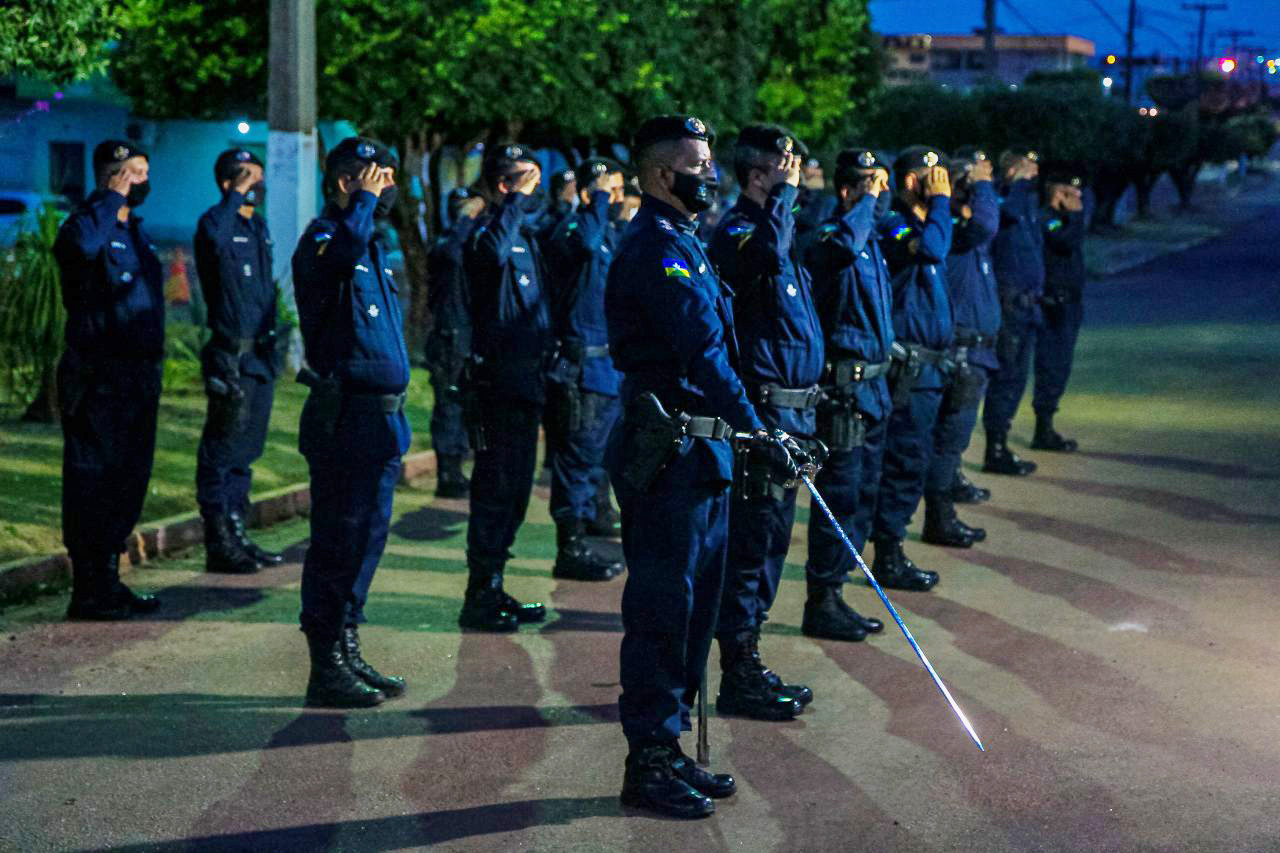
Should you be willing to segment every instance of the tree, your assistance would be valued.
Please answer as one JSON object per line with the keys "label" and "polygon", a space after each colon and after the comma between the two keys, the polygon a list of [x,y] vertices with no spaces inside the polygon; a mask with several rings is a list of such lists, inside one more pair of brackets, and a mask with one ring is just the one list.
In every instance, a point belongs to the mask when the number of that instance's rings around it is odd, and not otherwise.
{"label": "tree", "polygon": [[7,396],[27,407],[22,419],[44,422],[57,420],[56,365],[63,349],[66,314],[61,296],[60,274],[52,249],[64,214],[51,206],[44,206],[35,214],[32,228],[20,231],[12,249],[0,256],[0,385]]}
{"label": "tree", "polygon": [[106,66],[105,46],[116,36],[118,28],[113,6],[100,0],[60,0],[54,3],[43,0],[11,0],[0,5],[0,75],[15,74],[62,83],[82,79],[103,71]]}

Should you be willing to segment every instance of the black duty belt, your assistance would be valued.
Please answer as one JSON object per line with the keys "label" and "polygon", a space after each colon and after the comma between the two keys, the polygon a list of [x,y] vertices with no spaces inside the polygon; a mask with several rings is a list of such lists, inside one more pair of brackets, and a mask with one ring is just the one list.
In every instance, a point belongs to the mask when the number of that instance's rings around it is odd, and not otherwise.
{"label": "black duty belt", "polygon": [[[894,342],[895,356],[902,360],[909,358],[921,364],[930,365],[938,367],[946,367],[948,360],[948,352],[929,349],[917,344]],[[901,348],[901,355],[896,351]]]}
{"label": "black duty belt", "polygon": [[837,387],[845,387],[855,383],[877,379],[886,376],[890,369],[892,362],[888,360],[882,362],[874,363],[849,359],[834,361],[830,364],[829,373],[831,379]]}
{"label": "black duty belt", "polygon": [[597,346],[585,346],[582,351],[584,358],[597,358],[609,355],[609,346],[606,344]]}
{"label": "black duty belt", "polygon": [[274,345],[277,333],[273,330],[254,338],[232,338],[214,334],[213,343],[216,348],[239,356],[243,356],[254,351],[260,347]]}
{"label": "black duty belt", "polygon": [[971,349],[990,348],[994,346],[994,337],[990,335],[985,335],[969,330],[957,330],[954,345],[958,348],[967,348]]}
{"label": "black duty belt", "polygon": [[1000,295],[1000,299],[1003,308],[1014,308],[1026,310],[1035,307],[1040,301],[1040,295],[1025,291],[1014,293],[1007,292]]}
{"label": "black duty belt", "polygon": [[729,423],[722,419],[714,417],[698,416],[685,416],[678,418],[683,434],[690,437],[703,438],[713,440],[727,440],[733,436],[733,430]]}
{"label": "black duty belt", "polygon": [[774,384],[763,384],[756,389],[756,402],[781,408],[802,409],[815,408],[822,396],[822,389],[816,385],[806,388],[794,389],[784,388]]}
{"label": "black duty belt", "polygon": [[297,381],[318,394],[331,394],[341,397],[343,408],[352,411],[371,413],[396,414],[402,410],[407,400],[407,392],[395,394],[371,394],[344,392],[336,380],[323,378],[309,368],[303,368],[297,375]]}

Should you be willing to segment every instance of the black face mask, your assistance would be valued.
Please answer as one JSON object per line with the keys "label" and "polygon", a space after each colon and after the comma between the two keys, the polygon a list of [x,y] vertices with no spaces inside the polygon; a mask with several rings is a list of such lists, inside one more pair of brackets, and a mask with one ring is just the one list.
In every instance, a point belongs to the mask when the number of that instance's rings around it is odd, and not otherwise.
{"label": "black face mask", "polygon": [[526,214],[535,215],[539,213],[543,210],[546,201],[544,192],[539,188],[521,198],[519,203],[522,209]]}
{"label": "black face mask", "polygon": [[265,200],[266,185],[264,181],[259,181],[247,189],[244,194],[244,204],[257,207],[262,205]]}
{"label": "black face mask", "polygon": [[682,172],[676,172],[671,192],[691,213],[699,213],[710,209],[714,203],[719,186],[718,181],[711,171],[700,176]]}
{"label": "black face mask", "polygon": [[373,215],[377,219],[384,219],[389,215],[395,204],[398,198],[398,187],[394,184],[384,188],[378,196]]}
{"label": "black face mask", "polygon": [[126,196],[126,205],[130,208],[136,208],[142,205],[146,199],[150,191],[150,184],[148,180],[131,185]]}
{"label": "black face mask", "polygon": [[624,203],[621,201],[610,203],[608,213],[609,219],[616,221],[621,219],[624,209]]}

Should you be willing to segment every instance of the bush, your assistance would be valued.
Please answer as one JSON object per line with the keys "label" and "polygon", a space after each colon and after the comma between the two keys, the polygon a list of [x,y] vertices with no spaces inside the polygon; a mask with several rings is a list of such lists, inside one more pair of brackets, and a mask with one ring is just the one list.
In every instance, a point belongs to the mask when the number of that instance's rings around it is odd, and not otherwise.
{"label": "bush", "polygon": [[56,421],[56,367],[63,348],[66,317],[61,295],[60,276],[53,249],[63,213],[47,205],[37,211],[29,228],[24,228],[18,235],[12,248],[0,258],[0,390],[9,401],[27,407],[24,420]]}

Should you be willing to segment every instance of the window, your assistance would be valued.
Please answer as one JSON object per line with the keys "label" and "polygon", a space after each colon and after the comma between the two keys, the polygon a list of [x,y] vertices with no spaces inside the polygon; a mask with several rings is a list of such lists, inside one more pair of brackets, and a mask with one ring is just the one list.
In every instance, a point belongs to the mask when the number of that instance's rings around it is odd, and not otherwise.
{"label": "window", "polygon": [[52,193],[62,195],[77,202],[84,198],[86,186],[85,175],[85,144],[80,142],[50,142],[49,155],[50,171],[49,186]]}
{"label": "window", "polygon": [[939,70],[956,70],[961,68],[963,55],[961,51],[946,49],[932,51],[931,57],[931,68]]}

